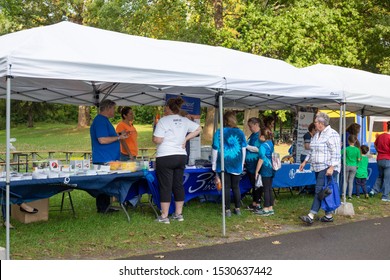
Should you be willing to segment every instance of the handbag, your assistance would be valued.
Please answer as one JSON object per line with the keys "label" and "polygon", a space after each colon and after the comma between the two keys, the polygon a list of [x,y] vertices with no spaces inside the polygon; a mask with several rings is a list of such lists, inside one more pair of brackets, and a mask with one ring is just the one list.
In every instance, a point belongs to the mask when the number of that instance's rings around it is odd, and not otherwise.
{"label": "handbag", "polygon": [[321,202],[321,208],[326,212],[331,212],[337,209],[341,204],[339,190],[339,186],[337,182],[335,182],[332,176],[328,176],[331,178],[328,182],[327,176],[325,176],[325,186],[330,188],[329,189],[331,190],[331,194],[327,195]]}

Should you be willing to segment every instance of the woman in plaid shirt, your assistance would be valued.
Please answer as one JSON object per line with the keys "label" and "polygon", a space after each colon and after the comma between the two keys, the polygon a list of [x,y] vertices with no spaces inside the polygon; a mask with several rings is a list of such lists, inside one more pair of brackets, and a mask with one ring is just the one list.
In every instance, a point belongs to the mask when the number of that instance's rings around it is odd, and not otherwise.
{"label": "woman in plaid shirt", "polygon": [[[318,194],[322,189],[325,183],[325,176],[332,176],[335,181],[337,181],[341,166],[340,143],[340,134],[329,126],[330,118],[326,113],[320,112],[316,115],[315,121],[316,133],[313,137],[310,144],[310,152],[301,164],[299,168],[302,171],[307,162],[310,162],[312,170],[314,170],[316,179],[315,194],[311,209],[308,215],[300,216],[300,219],[307,224],[311,225],[313,223],[314,217],[318,212],[321,206],[321,201],[318,197]],[[333,222],[333,217],[332,212],[326,212],[324,216],[319,220],[322,222]]]}

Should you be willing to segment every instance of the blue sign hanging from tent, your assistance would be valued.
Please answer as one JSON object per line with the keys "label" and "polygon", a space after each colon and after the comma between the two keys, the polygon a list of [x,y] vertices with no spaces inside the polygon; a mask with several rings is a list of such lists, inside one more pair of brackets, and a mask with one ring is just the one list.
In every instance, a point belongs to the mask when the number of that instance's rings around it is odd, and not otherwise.
{"label": "blue sign hanging from tent", "polygon": [[[200,100],[199,98],[195,98],[191,97],[181,96],[185,102],[182,106],[182,109],[186,111],[188,114],[193,115],[201,115],[201,111]],[[166,94],[166,100],[168,100],[171,98],[177,98],[178,96],[179,95]]]}

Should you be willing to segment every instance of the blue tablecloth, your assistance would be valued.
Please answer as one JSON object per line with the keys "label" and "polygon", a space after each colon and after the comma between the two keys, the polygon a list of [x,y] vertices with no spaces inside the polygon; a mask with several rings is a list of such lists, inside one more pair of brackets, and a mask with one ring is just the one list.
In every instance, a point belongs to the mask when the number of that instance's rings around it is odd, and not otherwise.
{"label": "blue tablecloth", "polygon": [[[216,196],[220,196],[222,192],[217,190],[214,181],[215,177],[215,173],[209,168],[198,168],[194,169],[186,169],[184,173],[183,183],[185,191],[185,203],[195,198],[203,195]],[[153,176],[153,180],[148,181],[150,185],[149,188],[152,192],[153,200],[156,205],[160,208],[160,201],[159,188],[157,179],[156,175],[154,171],[150,171],[150,174]],[[240,183],[240,189],[242,194],[247,193],[251,188],[248,176],[242,176]]]}
{"label": "blue tablecloth", "polygon": [[[147,171],[137,171],[139,172],[123,173],[118,173],[102,175],[86,176],[70,176],[69,181],[65,182],[65,178],[58,178],[40,179],[26,180],[10,181],[10,198],[12,203],[21,203],[50,197],[67,189],[78,189],[86,191],[94,197],[103,193],[117,198],[120,202],[124,202],[129,197],[134,196],[140,192],[149,192],[143,188],[148,186],[146,183],[142,184],[136,184],[138,188],[132,188],[133,183],[145,180],[148,173]],[[4,194],[5,186],[5,182],[0,182],[0,187]]]}
{"label": "blue tablecloth", "polygon": [[305,172],[299,172],[299,164],[282,164],[282,167],[275,174],[273,181],[273,188],[278,188],[297,187],[313,185],[316,183],[315,177],[315,173],[310,171],[310,166],[311,165],[307,164],[304,169]]}
{"label": "blue tablecloth", "polygon": [[[282,164],[282,168],[276,172],[273,182],[273,188],[294,187],[306,186],[315,185],[315,172],[306,173],[302,173],[298,172],[299,164]],[[375,183],[378,173],[377,162],[370,162],[368,166],[368,176],[366,185],[368,192],[371,190]],[[340,179],[340,193],[342,193],[343,179],[342,172],[341,170]],[[307,164],[305,167],[305,170],[309,170],[311,165]],[[356,182],[354,185],[353,193],[356,193]],[[359,191],[362,193],[362,190]]]}

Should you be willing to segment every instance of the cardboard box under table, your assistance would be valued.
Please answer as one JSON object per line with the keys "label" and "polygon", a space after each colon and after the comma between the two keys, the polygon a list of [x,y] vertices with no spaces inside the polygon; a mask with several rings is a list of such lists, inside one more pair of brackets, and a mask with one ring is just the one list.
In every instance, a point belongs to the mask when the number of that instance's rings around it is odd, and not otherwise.
{"label": "cardboard box under table", "polygon": [[11,210],[11,217],[21,222],[22,223],[30,223],[40,221],[48,221],[49,198],[45,198],[47,199],[42,199],[29,202],[27,203],[32,207],[38,209],[38,212],[34,214],[30,214],[25,212],[20,211],[20,206],[16,204],[13,204]]}

